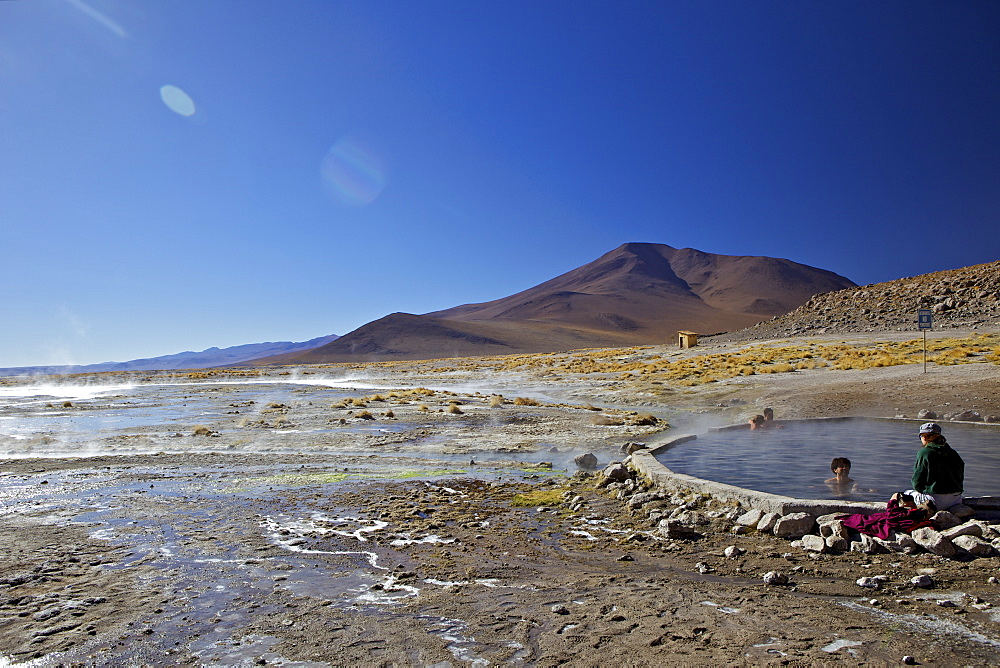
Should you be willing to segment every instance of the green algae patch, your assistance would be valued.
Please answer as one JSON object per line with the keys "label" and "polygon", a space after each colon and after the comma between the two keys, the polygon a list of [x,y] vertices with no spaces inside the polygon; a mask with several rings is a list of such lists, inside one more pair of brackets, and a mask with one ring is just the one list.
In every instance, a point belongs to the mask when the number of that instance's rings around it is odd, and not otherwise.
{"label": "green algae patch", "polygon": [[435,477],[466,474],[467,470],[461,469],[437,469],[433,470],[413,469],[378,472],[347,472],[293,473],[238,479],[226,491],[244,491],[251,488],[266,486],[299,487],[337,483],[350,479],[385,479],[396,480],[427,477]]}
{"label": "green algae patch", "polygon": [[528,492],[516,494],[511,502],[511,506],[518,507],[556,506],[561,504],[563,491],[558,489],[556,490],[532,490]]}

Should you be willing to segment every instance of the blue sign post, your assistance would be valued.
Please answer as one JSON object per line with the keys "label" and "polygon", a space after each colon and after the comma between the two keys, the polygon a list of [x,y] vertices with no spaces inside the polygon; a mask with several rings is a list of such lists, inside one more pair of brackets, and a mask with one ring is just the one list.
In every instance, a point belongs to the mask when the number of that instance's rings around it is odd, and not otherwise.
{"label": "blue sign post", "polygon": [[926,373],[926,334],[927,330],[932,328],[932,311],[929,309],[918,309],[918,328],[923,332],[923,373]]}

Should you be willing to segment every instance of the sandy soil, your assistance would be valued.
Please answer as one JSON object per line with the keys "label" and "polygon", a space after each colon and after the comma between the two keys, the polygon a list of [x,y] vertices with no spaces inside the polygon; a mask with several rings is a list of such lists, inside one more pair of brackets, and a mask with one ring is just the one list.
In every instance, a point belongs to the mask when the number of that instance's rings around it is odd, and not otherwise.
{"label": "sandy soil", "polygon": [[[670,421],[674,431],[739,420],[769,404],[782,417],[915,414],[919,410],[975,409],[1000,415],[999,367],[983,363],[923,370],[918,366],[839,372],[822,370],[762,376],[691,388],[651,387],[638,383],[435,370],[419,364],[368,371],[367,382],[384,387],[451,387],[455,394],[390,400],[333,409],[323,388],[298,388],[277,400],[246,405],[239,388],[187,387],[184,400],[215,406],[198,424],[163,423],[102,433],[92,456],[0,460],[0,663],[34,661],[33,665],[654,665],[898,665],[906,655],[923,665],[994,665],[1000,662],[1000,625],[997,559],[946,560],[928,555],[809,555],[780,538],[729,534],[731,508],[701,497],[657,501],[662,510],[685,504],[706,519],[695,539],[669,541],[658,534],[646,511],[631,510],[571,464],[574,455],[591,450],[604,465],[630,440],[655,441],[662,426],[631,424],[644,412]],[[574,407],[489,405],[490,391],[544,398]],[[859,576],[887,575],[878,591],[857,586]],[[790,576],[787,586],[767,586],[761,578],[771,570]],[[100,412],[115,402],[104,399],[70,409]],[[930,573],[936,586],[918,590],[909,579]],[[722,555],[730,544],[746,551],[733,559]],[[593,424],[601,414],[621,425]]]}

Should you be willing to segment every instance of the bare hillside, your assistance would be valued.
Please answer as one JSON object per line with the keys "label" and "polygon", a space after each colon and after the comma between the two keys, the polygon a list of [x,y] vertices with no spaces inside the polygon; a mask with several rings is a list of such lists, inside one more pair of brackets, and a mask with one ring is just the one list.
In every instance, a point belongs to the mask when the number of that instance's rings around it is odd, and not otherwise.
{"label": "bare hillside", "polygon": [[788,313],[757,324],[746,329],[720,336],[715,340],[748,340],[812,334],[899,331],[917,330],[917,310],[931,309],[935,329],[990,327],[1000,325],[1000,262],[988,263],[815,295],[803,305]]}

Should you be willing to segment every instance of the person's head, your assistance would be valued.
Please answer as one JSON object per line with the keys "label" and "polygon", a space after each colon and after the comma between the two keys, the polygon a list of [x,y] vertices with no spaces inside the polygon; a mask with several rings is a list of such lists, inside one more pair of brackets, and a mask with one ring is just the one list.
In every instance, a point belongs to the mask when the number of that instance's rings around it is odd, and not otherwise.
{"label": "person's head", "polygon": [[837,457],[832,460],[830,467],[832,472],[836,474],[839,472],[838,469],[846,469],[845,474],[849,473],[852,465],[849,459],[844,457]]}
{"label": "person's head", "polygon": [[923,444],[934,443],[943,443],[944,439],[940,425],[932,422],[928,422],[921,425],[918,431],[921,440]]}
{"label": "person's head", "polygon": [[751,430],[758,429],[762,427],[765,421],[764,416],[758,414],[751,417],[748,421]]}
{"label": "person's head", "polygon": [[774,417],[773,408],[768,407],[763,410],[763,416],[765,421],[772,421]]}

